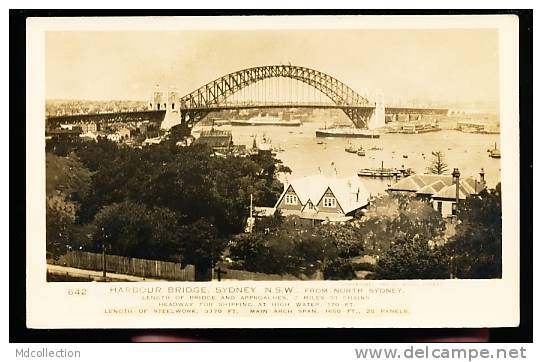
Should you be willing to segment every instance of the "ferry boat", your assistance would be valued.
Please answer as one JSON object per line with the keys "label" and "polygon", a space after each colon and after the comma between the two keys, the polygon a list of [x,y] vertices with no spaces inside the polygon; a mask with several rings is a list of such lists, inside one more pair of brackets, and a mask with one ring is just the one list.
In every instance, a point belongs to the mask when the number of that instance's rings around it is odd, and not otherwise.
{"label": "ferry boat", "polygon": [[374,131],[370,130],[364,130],[356,128],[325,128],[316,130],[316,137],[333,137],[354,138],[380,138],[380,134]]}
{"label": "ferry boat", "polygon": [[383,162],[382,160],[382,164],[380,168],[363,168],[358,171],[357,175],[361,177],[398,177],[409,176],[414,173],[411,168],[405,168],[404,165],[401,169],[391,168],[384,168]]}
{"label": "ferry boat", "polygon": [[441,129],[438,123],[413,122],[409,122],[403,124],[397,128],[392,128],[387,132],[390,133],[415,134],[419,134],[424,133],[440,131]]}
{"label": "ferry boat", "polygon": [[367,177],[393,177],[397,176],[398,177],[402,175],[401,171],[397,170],[398,169],[382,168],[363,168],[365,169],[361,169],[357,172],[358,176]]}
{"label": "ferry boat", "polygon": [[283,120],[281,118],[268,115],[264,116],[260,115],[251,118],[247,120],[231,120],[230,123],[233,126],[264,126],[262,125],[271,126],[301,126],[302,122],[298,119],[294,119],[289,121]]}

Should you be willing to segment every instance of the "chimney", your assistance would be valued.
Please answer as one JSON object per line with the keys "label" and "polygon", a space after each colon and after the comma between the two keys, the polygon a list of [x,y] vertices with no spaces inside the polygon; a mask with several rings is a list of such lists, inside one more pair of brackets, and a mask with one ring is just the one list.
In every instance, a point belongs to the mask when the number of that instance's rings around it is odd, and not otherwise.
{"label": "chimney", "polygon": [[484,186],[485,184],[485,172],[483,168],[481,168],[481,170],[479,174],[480,176],[480,184],[481,182]]}

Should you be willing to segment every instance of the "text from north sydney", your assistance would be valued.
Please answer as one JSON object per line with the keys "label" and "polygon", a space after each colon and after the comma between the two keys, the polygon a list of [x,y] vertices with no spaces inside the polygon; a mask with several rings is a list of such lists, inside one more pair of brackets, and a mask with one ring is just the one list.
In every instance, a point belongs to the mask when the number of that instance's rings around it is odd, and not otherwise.
{"label": "text from north sydney", "polygon": [[106,308],[105,314],[194,314],[253,315],[261,314],[270,315],[293,314],[304,315],[308,314],[349,315],[355,314],[371,316],[395,314],[408,314],[409,310],[405,305],[404,296],[406,291],[399,287],[335,287],[331,288],[323,287],[311,288],[307,287],[279,286],[268,287],[260,286],[212,286],[160,287],[156,286],[148,287],[144,286],[126,287],[109,287],[110,294],[134,296],[141,301],[145,308]]}

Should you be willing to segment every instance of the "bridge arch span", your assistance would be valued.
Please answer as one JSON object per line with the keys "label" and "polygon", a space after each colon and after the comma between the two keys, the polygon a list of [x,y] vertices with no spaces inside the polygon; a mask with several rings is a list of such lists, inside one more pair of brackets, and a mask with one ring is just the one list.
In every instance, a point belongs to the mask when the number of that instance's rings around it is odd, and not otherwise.
{"label": "bridge arch span", "polygon": [[179,99],[181,114],[181,122],[187,122],[190,126],[201,120],[214,109],[218,109],[225,103],[227,98],[240,91],[244,88],[261,81],[272,78],[290,78],[308,84],[321,92],[326,96],[339,108],[343,110],[348,117],[358,128],[367,128],[369,119],[375,110],[375,103],[357,93],[343,82],[327,74],[311,68],[291,65],[269,65],[244,69],[225,75],[206,84]]}

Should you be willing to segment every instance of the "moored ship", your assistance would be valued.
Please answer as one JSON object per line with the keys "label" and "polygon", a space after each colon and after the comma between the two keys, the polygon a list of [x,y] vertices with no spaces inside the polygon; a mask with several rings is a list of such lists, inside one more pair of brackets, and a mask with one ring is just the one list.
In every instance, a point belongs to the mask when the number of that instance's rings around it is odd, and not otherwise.
{"label": "moored ship", "polygon": [[316,137],[334,137],[355,138],[380,138],[380,134],[374,131],[370,130],[364,130],[356,128],[328,128],[324,129],[320,129],[316,130]]}
{"label": "moored ship", "polygon": [[264,116],[260,115],[251,118],[247,120],[231,120],[230,123],[233,126],[259,126],[263,125],[272,126],[301,126],[301,120],[297,119],[286,121],[288,120],[282,120],[281,118],[268,115]]}

